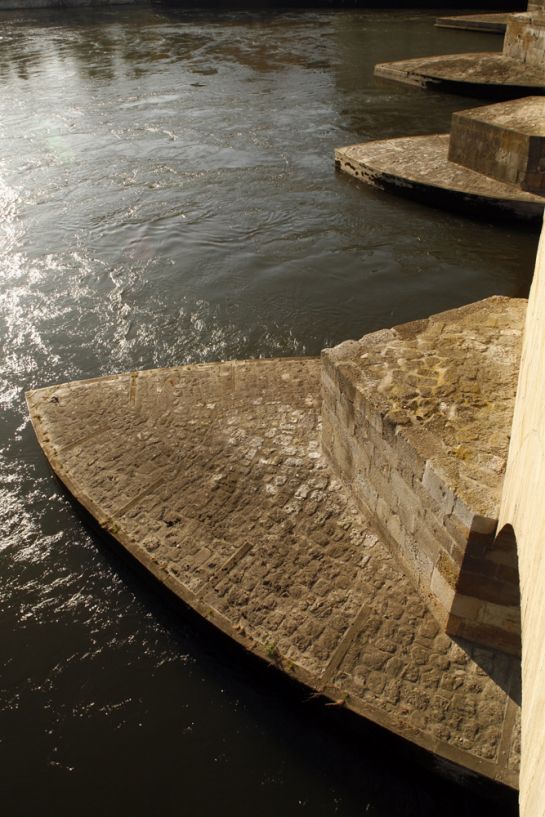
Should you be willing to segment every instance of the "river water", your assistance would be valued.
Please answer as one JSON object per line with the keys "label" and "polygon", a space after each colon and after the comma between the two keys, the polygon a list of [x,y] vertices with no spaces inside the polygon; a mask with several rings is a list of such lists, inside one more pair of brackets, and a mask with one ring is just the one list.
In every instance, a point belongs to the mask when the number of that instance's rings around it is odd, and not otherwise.
{"label": "river water", "polygon": [[374,62],[411,55],[500,48],[498,37],[433,29],[430,12],[214,12],[140,6],[105,10],[0,13],[0,422],[0,794],[4,815],[115,815],[313,815],[514,815],[516,799],[507,792],[471,786],[382,731],[342,716],[258,667],[184,609],[172,608],[89,528],[52,477],[36,443],[24,406],[24,389],[125,370],[224,358],[318,353],[322,346],[494,294],[527,295],[537,240],[536,234],[452,215],[366,189],[334,172],[333,147],[371,138],[447,130],[451,112],[476,102],[378,82],[371,77]]}

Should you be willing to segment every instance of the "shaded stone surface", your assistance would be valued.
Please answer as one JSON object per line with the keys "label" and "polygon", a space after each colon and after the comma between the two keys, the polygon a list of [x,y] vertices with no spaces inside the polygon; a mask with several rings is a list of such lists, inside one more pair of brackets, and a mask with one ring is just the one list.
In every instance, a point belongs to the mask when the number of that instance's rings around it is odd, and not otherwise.
{"label": "shaded stone surface", "polygon": [[448,134],[417,137],[406,137],[376,141],[340,148],[335,151],[336,167],[361,181],[374,186],[422,199],[427,203],[455,207],[469,213],[488,213],[498,216],[516,217],[541,223],[545,201],[542,196],[524,191],[514,185],[503,183],[448,160],[450,138]]}
{"label": "shaded stone surface", "polygon": [[384,540],[401,560],[442,626],[451,634],[462,635],[485,645],[520,653],[520,593],[515,548],[500,547],[494,542],[514,404],[526,301],[496,297],[374,334],[323,352],[323,449],[360,505],[377,522]]}
{"label": "shaded stone surface", "polygon": [[475,14],[437,17],[435,25],[438,27],[478,31],[483,32],[504,34],[509,20],[511,16],[509,13],[490,13],[488,14]]}
{"label": "shaded stone surface", "polygon": [[519,660],[445,635],[375,529],[331,471],[320,451],[321,403],[318,359],[298,359],[208,364],[128,374],[46,388],[28,394],[31,417],[40,442],[58,476],[107,531],[180,598],[245,647],[317,691],[445,758],[512,786],[517,786],[518,754]]}

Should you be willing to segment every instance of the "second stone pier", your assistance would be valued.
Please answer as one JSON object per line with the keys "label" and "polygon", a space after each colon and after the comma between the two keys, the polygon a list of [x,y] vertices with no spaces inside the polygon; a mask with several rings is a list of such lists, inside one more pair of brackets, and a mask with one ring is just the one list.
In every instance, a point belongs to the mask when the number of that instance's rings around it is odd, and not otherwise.
{"label": "second stone pier", "polygon": [[452,116],[451,134],[405,137],[376,141],[340,148],[335,151],[336,166],[341,170],[368,184],[431,203],[459,210],[466,214],[491,216],[498,219],[515,218],[541,225],[545,201],[545,97],[537,96],[457,112]]}

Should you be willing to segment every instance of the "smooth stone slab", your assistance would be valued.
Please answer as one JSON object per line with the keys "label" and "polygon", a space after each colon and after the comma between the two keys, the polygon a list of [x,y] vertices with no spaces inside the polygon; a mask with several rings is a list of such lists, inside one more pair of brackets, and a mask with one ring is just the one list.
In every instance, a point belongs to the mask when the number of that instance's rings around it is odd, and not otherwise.
{"label": "smooth stone slab", "polygon": [[437,17],[435,24],[437,27],[470,30],[488,33],[504,34],[510,17],[510,13],[491,13],[487,14],[477,14]]}
{"label": "smooth stone slab", "polygon": [[526,95],[545,95],[545,68],[528,65],[499,53],[482,52],[417,58],[377,64],[374,72],[376,76],[423,88],[430,88],[468,95],[509,98]]}
{"label": "smooth stone slab", "polygon": [[516,788],[519,751],[520,661],[504,654],[445,636],[368,519],[361,514],[320,453],[321,403],[318,359],[286,359],[208,364],[134,373],[49,387],[27,394],[32,421],[39,441],[55,472],[76,498],[119,543],[180,598],[246,648],[318,692],[443,757]]}
{"label": "smooth stone slab", "polygon": [[516,186],[502,183],[469,169],[448,161],[449,142],[450,136],[446,135],[407,137],[376,141],[340,148],[335,151],[336,167],[365,183],[431,204],[454,208],[466,214],[488,215],[497,218],[515,218],[540,224],[545,206],[545,197],[519,190]]}
{"label": "smooth stone slab", "polygon": [[497,180],[540,195],[545,195],[545,97],[530,97],[453,113],[449,149],[449,160]]}

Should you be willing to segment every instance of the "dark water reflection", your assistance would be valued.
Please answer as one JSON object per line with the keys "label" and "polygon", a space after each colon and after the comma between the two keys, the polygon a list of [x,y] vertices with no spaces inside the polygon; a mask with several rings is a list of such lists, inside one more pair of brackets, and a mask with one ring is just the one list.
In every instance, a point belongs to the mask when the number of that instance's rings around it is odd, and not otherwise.
{"label": "dark water reflection", "polygon": [[0,337],[2,342],[0,468],[0,606],[1,610],[0,757],[2,806],[8,815],[174,814],[227,815],[409,815],[513,813],[515,800],[506,796],[491,804],[419,766],[388,737],[370,728],[344,728],[328,710],[280,687],[183,612],[173,612],[104,548],[76,515],[43,463],[26,417],[22,390],[48,383],[130,369],[220,358],[317,353],[325,345],[496,293],[524,295],[528,290],[537,236],[443,213],[361,188],[333,172],[332,149],[364,138],[447,130],[451,112],[476,102],[374,82],[370,73],[374,62],[414,54],[500,47],[498,38],[434,30],[429,13],[383,12],[220,13],[137,7],[130,9],[0,14]]}

